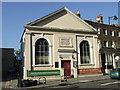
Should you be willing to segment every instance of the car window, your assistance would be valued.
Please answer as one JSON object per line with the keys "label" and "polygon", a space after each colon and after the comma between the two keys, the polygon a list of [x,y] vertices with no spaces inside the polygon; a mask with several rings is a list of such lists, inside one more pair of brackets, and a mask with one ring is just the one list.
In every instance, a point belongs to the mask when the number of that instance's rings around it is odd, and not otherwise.
{"label": "car window", "polygon": [[115,68],[111,70],[114,72],[119,71],[120,71],[120,68]]}

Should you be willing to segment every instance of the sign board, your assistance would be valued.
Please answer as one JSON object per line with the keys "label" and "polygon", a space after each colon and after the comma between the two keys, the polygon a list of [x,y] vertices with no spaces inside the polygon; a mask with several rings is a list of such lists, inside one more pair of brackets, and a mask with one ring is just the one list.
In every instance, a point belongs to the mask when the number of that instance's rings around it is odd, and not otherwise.
{"label": "sign board", "polygon": [[73,61],[73,67],[77,67],[77,61]]}
{"label": "sign board", "polygon": [[59,46],[66,47],[72,47],[73,41],[74,40],[70,37],[60,37],[59,40]]}
{"label": "sign board", "polygon": [[22,56],[16,56],[16,60],[22,60]]}
{"label": "sign board", "polygon": [[43,70],[45,71],[42,70],[40,71],[28,71],[28,75],[29,77],[36,76],[53,76],[60,75],[60,70]]}

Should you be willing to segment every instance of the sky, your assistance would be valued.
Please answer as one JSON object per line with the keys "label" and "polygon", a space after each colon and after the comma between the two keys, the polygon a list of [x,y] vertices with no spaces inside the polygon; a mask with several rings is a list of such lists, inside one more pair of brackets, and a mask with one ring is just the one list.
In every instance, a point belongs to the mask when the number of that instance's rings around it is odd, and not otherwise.
{"label": "sky", "polygon": [[[20,47],[20,41],[22,34],[24,30],[24,27],[23,27],[27,22],[31,22],[44,16],[59,9],[63,7],[67,7],[68,9],[74,13],[77,13],[75,12],[80,11],[82,19],[87,19],[85,20],[93,19],[91,20],[95,21],[97,15],[102,14],[103,16],[103,20],[105,24],[108,24],[108,16],[114,16],[114,15],[118,16],[118,2],[2,2],[2,46],[0,47],[5,48],[15,48],[13,49],[18,50]],[[111,19],[111,24],[118,24],[118,20],[115,21]]]}

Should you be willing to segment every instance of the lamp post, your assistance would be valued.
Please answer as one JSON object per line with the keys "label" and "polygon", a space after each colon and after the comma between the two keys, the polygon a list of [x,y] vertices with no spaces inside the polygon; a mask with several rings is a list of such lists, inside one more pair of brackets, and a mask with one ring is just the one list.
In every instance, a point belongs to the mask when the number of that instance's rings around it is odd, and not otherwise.
{"label": "lamp post", "polygon": [[117,16],[110,16],[112,17],[108,16],[108,22],[110,26],[110,19],[113,18],[113,20],[117,20],[118,19]]}
{"label": "lamp post", "polygon": [[22,83],[21,76],[21,66],[22,56],[16,56],[16,60],[18,61],[18,82],[17,86],[20,87],[22,87]]}

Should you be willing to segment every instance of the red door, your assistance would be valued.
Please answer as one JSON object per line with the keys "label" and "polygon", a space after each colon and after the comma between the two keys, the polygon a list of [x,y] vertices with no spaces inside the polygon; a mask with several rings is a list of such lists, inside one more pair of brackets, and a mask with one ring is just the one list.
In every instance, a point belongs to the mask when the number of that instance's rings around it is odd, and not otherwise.
{"label": "red door", "polygon": [[70,60],[66,60],[68,61],[62,61],[62,63],[64,70],[64,76],[71,76],[71,65]]}

